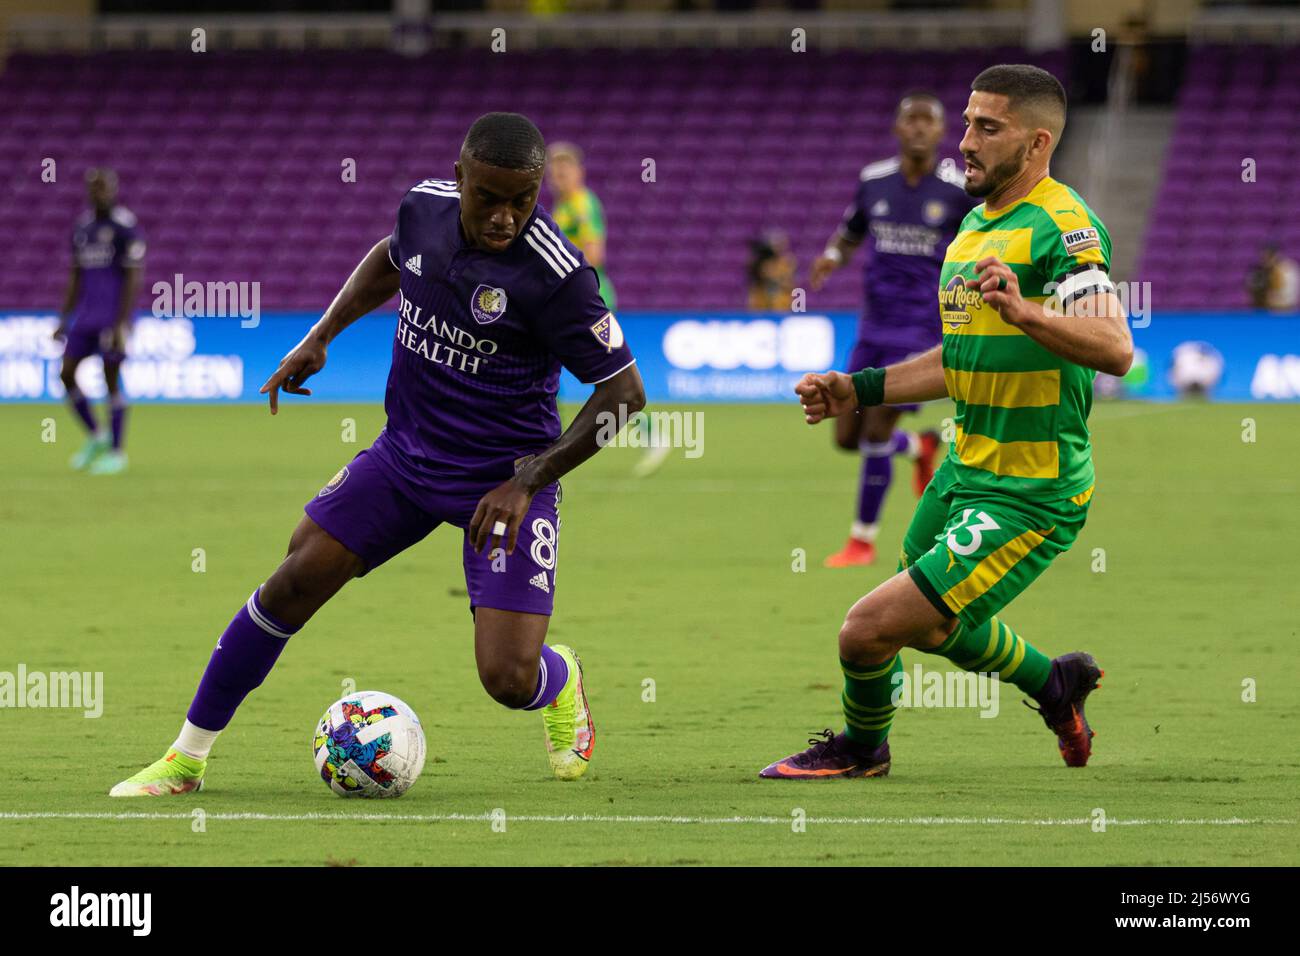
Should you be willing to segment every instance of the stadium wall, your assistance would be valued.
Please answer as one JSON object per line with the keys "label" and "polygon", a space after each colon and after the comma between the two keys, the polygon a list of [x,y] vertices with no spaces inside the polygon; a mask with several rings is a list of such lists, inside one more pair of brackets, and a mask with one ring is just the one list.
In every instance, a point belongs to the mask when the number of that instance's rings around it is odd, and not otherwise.
{"label": "stadium wall", "polygon": [[[714,312],[620,313],[620,322],[635,355],[651,402],[788,401],[793,384],[803,372],[843,366],[853,340],[857,316],[848,312],[784,315]],[[1162,400],[1177,397],[1172,371],[1185,381],[1206,380],[1215,399],[1237,401],[1300,400],[1300,316],[1202,312],[1189,314],[1159,313],[1133,332],[1139,360],[1119,391],[1132,397]],[[314,313],[277,313],[253,319],[200,317],[161,319],[146,315],[136,320],[123,373],[127,395],[134,401],[193,402],[261,402],[257,389],[317,317]],[[61,346],[50,337],[57,323],[54,313],[0,312],[0,402],[36,402],[62,399],[63,391],[59,378]],[[328,368],[311,384],[315,401],[382,401],[393,340],[394,313],[379,313],[358,320],[330,350]],[[96,359],[83,363],[78,382],[92,398],[103,395],[102,369]],[[588,390],[565,372],[560,391],[565,400],[583,400]],[[1099,382],[1099,393],[1115,393],[1117,382]]]}

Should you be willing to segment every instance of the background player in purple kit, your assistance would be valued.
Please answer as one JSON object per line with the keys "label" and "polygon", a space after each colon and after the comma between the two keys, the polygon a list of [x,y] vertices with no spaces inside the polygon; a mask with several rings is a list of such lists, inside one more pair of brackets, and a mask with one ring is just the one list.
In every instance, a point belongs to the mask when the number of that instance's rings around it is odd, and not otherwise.
{"label": "background player in purple kit", "polygon": [[[247,694],[262,683],[290,637],[345,584],[420,541],[442,522],[464,529],[463,559],[474,624],[475,654],[482,686],[506,707],[543,711],[550,764],[556,777],[573,780],[585,772],[595,741],[578,659],[570,647],[543,644],[553,604],[559,526],[560,478],[595,453],[605,417],[632,414],[644,407],[644,388],[617,321],[600,296],[596,274],[537,201],[547,152],[540,131],[519,113],[488,113],[472,124],[455,167],[456,180],[425,180],[406,193],[392,235],[374,244],[323,316],[262,387],[276,413],[279,391],[310,395],[303,383],[325,366],[327,347],[350,323],[397,295],[401,296],[386,397],[387,424],[371,447],[357,455],[307,504],[283,562],[237,613],[217,643],[177,741],[161,760],[111,789],[112,796],[166,795],[200,789],[211,745]],[[555,398],[562,364],[595,390],[563,435]]]}
{"label": "background player in purple kit", "polygon": [[[77,219],[72,236],[73,261],[65,299],[54,337],[65,342],[61,378],[70,406],[88,433],[86,444],[71,459],[72,468],[96,474],[113,474],[123,471],[128,463],[123,447],[126,401],[120,386],[120,369],[125,357],[125,338],[142,275],[145,246],[132,211],[116,204],[117,176],[111,169],[91,169],[86,175],[87,189],[92,208]],[[76,369],[85,358],[98,354],[102,359],[110,412],[110,429],[102,431],[88,400],[76,383]]]}
{"label": "background player in purple kit", "polygon": [[[861,172],[859,185],[839,227],[811,268],[810,283],[816,291],[833,271],[848,262],[856,248],[869,236],[864,286],[864,306],[848,368],[872,367],[904,360],[938,345],[941,335],[935,290],[946,248],[973,202],[964,192],[961,175],[952,161],[938,162],[938,146],[944,134],[944,108],[934,95],[918,92],[902,97],[895,117],[894,132],[900,146],[899,156],[866,165]],[[876,406],[837,419],[835,439],[840,448],[861,451],[863,457],[856,516],[845,546],[824,561],[829,568],[873,563],[878,519],[893,474],[892,457],[906,451],[916,460],[915,491],[919,497],[931,477],[938,440],[932,431],[919,435],[897,428],[901,413],[919,409],[919,405]]]}

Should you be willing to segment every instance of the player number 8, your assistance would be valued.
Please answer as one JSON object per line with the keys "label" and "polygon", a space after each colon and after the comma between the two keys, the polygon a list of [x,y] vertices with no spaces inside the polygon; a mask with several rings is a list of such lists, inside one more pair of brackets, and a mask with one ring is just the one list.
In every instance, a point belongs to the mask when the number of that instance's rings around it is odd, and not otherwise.
{"label": "player number 8", "polygon": [[532,524],[534,539],[530,547],[530,553],[535,564],[548,571],[554,570],[556,563],[556,553],[557,539],[556,530],[546,518],[536,518]]}
{"label": "player number 8", "polygon": [[[966,509],[958,525],[951,530],[947,537],[947,544],[951,551],[958,555],[967,556],[979,550],[982,543],[982,533],[986,530],[1000,530],[1000,526],[984,511],[975,512],[974,509]],[[956,534],[964,525],[971,536],[970,541],[965,544],[958,543]],[[975,524],[967,525],[973,513],[979,519]]]}

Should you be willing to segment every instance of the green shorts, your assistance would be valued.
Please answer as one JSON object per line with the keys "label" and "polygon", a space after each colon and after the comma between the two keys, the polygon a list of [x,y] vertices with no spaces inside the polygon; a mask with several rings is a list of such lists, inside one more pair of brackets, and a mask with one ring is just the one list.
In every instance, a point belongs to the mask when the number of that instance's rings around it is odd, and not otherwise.
{"label": "green shorts", "polygon": [[906,569],[920,590],[944,616],[959,618],[968,628],[978,627],[1019,595],[1046,569],[1053,559],[1070,548],[1084,526],[1093,488],[1065,500],[1043,502],[1022,500],[960,487],[950,468],[941,466],[923,494],[904,538],[899,570]]}

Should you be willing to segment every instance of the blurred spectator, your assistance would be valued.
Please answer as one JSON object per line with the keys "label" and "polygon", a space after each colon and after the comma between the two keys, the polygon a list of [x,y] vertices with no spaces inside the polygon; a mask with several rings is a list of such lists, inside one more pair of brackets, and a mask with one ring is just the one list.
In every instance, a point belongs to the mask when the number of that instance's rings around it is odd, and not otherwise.
{"label": "blurred spectator", "polygon": [[1248,287],[1253,305],[1257,308],[1264,308],[1281,312],[1295,311],[1300,303],[1300,266],[1293,260],[1283,255],[1276,244],[1270,243],[1263,248],[1258,265],[1248,275]]}
{"label": "blurred spectator", "polygon": [[788,311],[791,305],[796,263],[795,257],[791,254],[788,236],[780,230],[772,230],[750,242],[751,252],[747,270],[748,300],[750,309],[762,311]]}
{"label": "blurred spectator", "polygon": [[1210,343],[1201,341],[1188,341],[1180,344],[1173,350],[1169,378],[1181,398],[1208,398],[1222,379],[1224,368],[1223,355]]}
{"label": "blurred spectator", "polygon": [[617,307],[615,291],[606,271],[606,227],[603,206],[597,196],[585,184],[586,173],[582,150],[572,143],[556,142],[548,146],[547,180],[554,202],[550,211],[554,219],[569,240],[579,247],[588,263],[595,269],[600,285],[601,294],[610,310]]}

